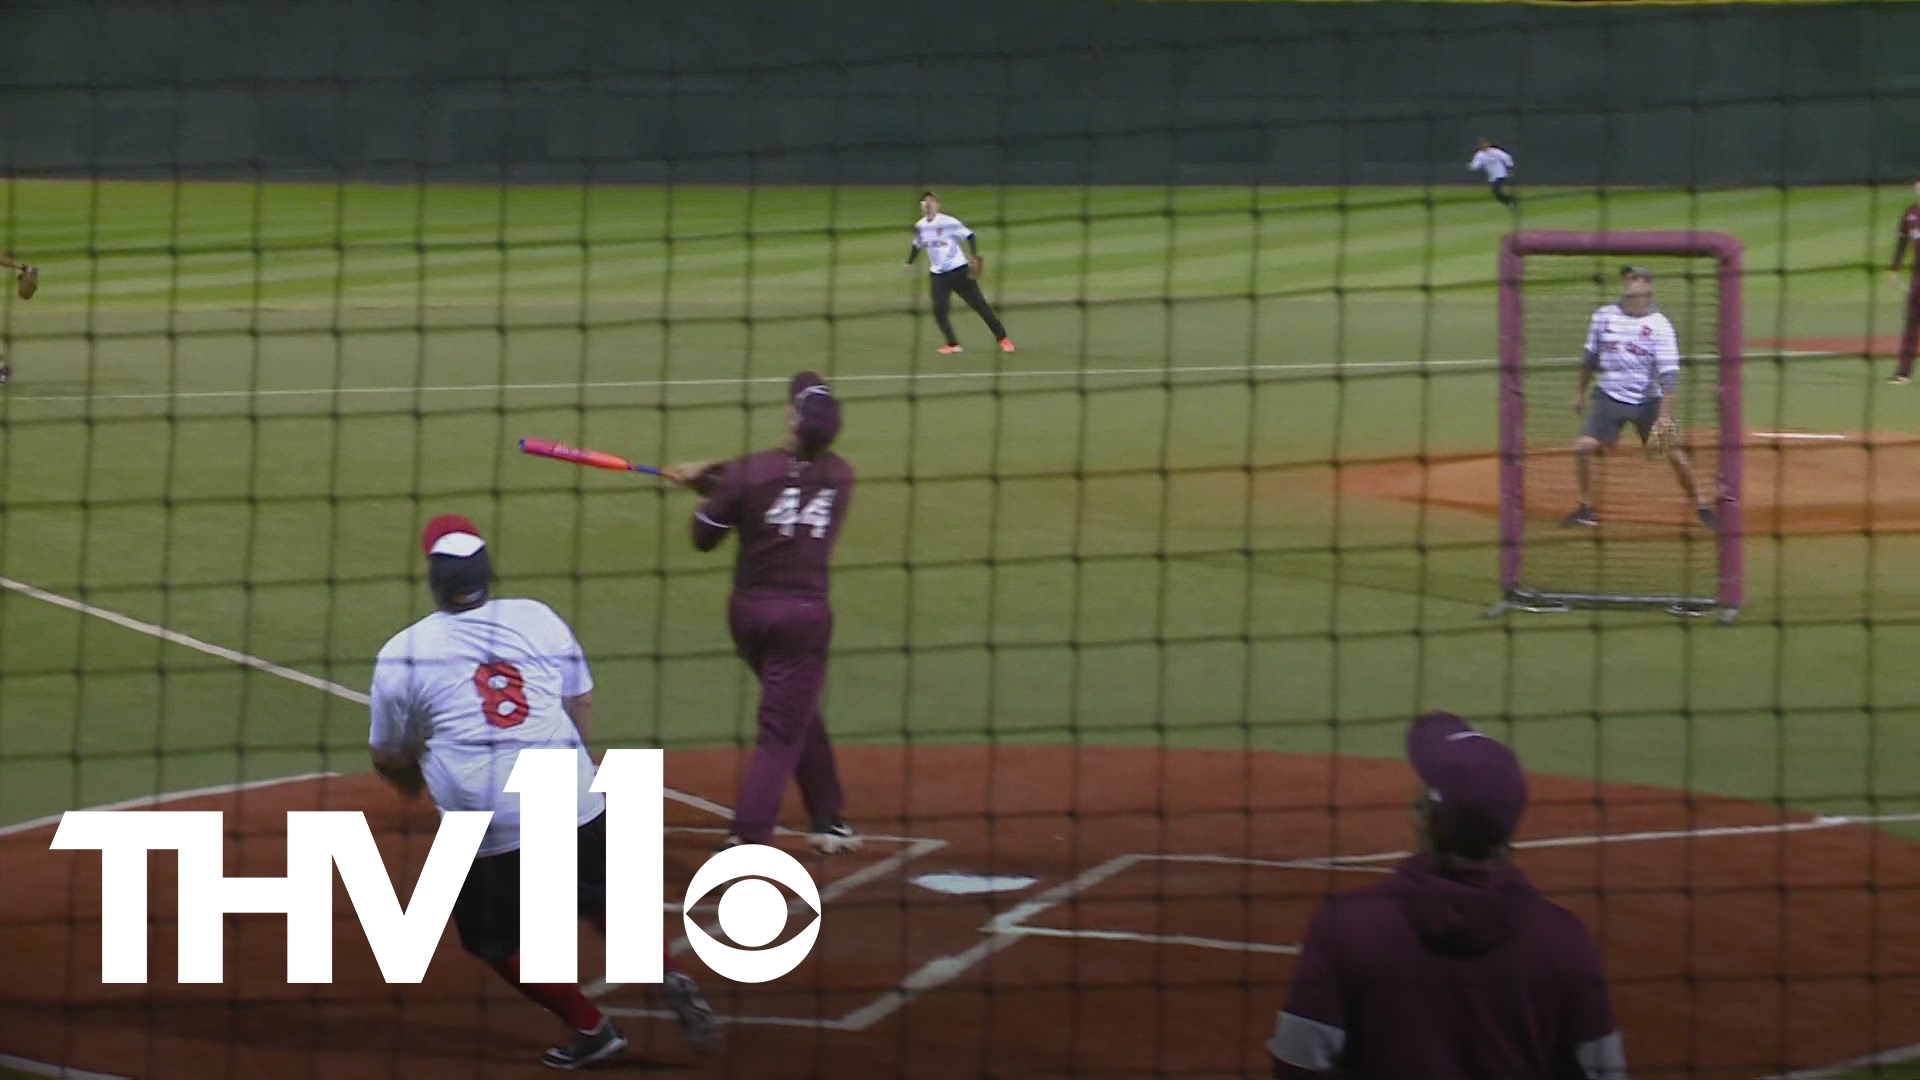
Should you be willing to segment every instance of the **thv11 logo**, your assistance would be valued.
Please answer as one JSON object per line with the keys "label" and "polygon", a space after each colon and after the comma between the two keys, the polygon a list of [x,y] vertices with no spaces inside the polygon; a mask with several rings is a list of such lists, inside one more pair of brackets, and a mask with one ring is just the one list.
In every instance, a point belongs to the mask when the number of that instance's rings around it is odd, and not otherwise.
{"label": "thv11 logo", "polygon": [[[492,816],[492,811],[446,811],[407,907],[402,908],[362,811],[288,811],[286,878],[224,877],[221,811],[74,811],[64,814],[50,846],[56,850],[99,850],[102,858],[102,979],[111,984],[147,982],[147,852],[178,851],[178,982],[222,983],[224,915],[231,913],[284,913],[287,917],[287,981],[294,984],[328,983],[332,980],[333,871],[336,866],[387,983],[421,983]],[[739,845],[710,857],[687,886],[682,916],[688,943],[713,972],[738,982],[765,983],[789,973],[812,952],[823,916],[818,889],[801,862],[771,846]],[[504,789],[520,796],[521,979],[534,983],[575,983],[578,978],[578,756],[571,748],[521,750]],[[590,788],[606,798],[606,980],[617,984],[660,983],[664,969],[663,750],[607,751]],[[784,926],[789,905],[768,880],[787,886],[817,914],[793,939],[772,948],[737,948],[714,938],[691,917],[695,904],[726,881],[718,902],[720,925],[735,942],[765,946]]]}

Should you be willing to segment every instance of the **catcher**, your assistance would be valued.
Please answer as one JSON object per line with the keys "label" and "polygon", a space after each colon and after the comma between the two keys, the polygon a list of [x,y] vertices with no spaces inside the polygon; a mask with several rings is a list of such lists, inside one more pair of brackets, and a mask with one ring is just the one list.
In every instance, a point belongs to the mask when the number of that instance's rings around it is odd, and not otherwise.
{"label": "catcher", "polygon": [[1718,517],[1712,501],[1700,495],[1691,460],[1678,439],[1678,427],[1671,410],[1681,366],[1676,333],[1670,319],[1653,305],[1653,273],[1644,267],[1623,266],[1621,300],[1602,306],[1593,315],[1582,356],[1578,388],[1572,402],[1573,412],[1585,418],[1573,448],[1580,505],[1562,521],[1564,526],[1596,526],[1600,523],[1592,501],[1592,460],[1595,454],[1616,444],[1622,425],[1633,423],[1649,457],[1665,456],[1687,497],[1694,503],[1699,521],[1709,530],[1717,529]]}
{"label": "catcher", "polygon": [[[910,271],[921,249],[928,253],[932,313],[945,341],[938,351],[942,354],[957,354],[964,351],[953,328],[949,313],[952,295],[957,293],[983,320],[1003,351],[1009,353],[1015,351],[1007,332],[979,285],[979,279],[984,269],[984,259],[979,252],[976,234],[957,218],[942,212],[939,197],[929,190],[923,193],[920,201],[922,217],[915,222],[915,233],[905,265]],[[962,239],[971,254],[961,251]]]}
{"label": "catcher", "polygon": [[[10,254],[0,251],[0,267],[15,271],[17,275],[16,292],[21,300],[31,300],[37,292],[39,272],[37,267],[23,263]],[[0,385],[10,381],[12,372],[10,362],[0,352]]]}

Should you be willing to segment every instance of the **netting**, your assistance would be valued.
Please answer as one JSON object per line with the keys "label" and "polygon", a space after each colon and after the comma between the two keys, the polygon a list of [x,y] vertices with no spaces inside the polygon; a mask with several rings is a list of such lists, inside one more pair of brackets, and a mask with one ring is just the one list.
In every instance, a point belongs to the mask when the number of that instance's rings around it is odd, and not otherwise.
{"label": "netting", "polygon": [[[1408,721],[1425,710],[1455,711],[1516,752],[1532,786],[1510,860],[1589,930],[1602,960],[1634,1077],[1839,1079],[1835,1064],[1920,1047],[1920,939],[1914,938],[1920,467],[1910,384],[1889,385],[1910,283],[1880,281],[1910,187],[1920,120],[1920,4],[1732,5],[670,0],[6,0],[0,28],[0,284],[0,626],[0,1073],[156,1079],[529,1077],[602,1014],[624,1034],[626,1068],[749,1078],[1266,1077],[1281,1009],[1318,1021],[1274,1045],[1310,1066],[1345,1019],[1350,1053],[1414,1045],[1401,1017],[1563,1015],[1540,1001],[1464,1010],[1473,977],[1374,980],[1432,998],[1378,1017],[1315,1010],[1298,976],[1316,912],[1402,868],[1435,834],[1409,817]],[[589,749],[665,748],[665,944],[718,1013],[724,1044],[698,1065],[679,1025],[691,999],[602,977],[598,936],[582,931],[578,987],[518,985],[506,918],[476,941],[424,917],[405,937],[441,936],[421,983],[388,982],[343,884],[334,883],[331,985],[289,984],[286,915],[228,914],[219,983],[179,983],[179,855],[147,858],[147,986],[104,983],[106,856],[51,847],[61,813],[100,806],[223,812],[227,875],[286,875],[291,811],[364,812],[398,896],[411,898],[437,834],[433,797],[405,801],[406,740],[369,762],[376,655],[436,608],[421,529],[443,513],[470,517],[506,594],[548,604],[576,638],[593,675]],[[1594,469],[1596,527],[1572,526],[1575,362],[1592,309],[1618,295],[1621,262],[1648,264],[1685,358],[1676,412],[1700,487],[1745,512],[1741,572],[1630,428]],[[800,859],[818,890],[818,941],[798,968],[763,983],[716,972],[681,917],[743,947],[768,926],[724,925],[719,890],[679,911],[697,869],[742,829]],[[803,369],[821,373],[844,414],[834,446],[858,475],[848,501],[795,482],[709,504],[659,478],[522,453],[535,438],[659,467],[781,449]],[[734,604],[736,534],[834,527],[831,639]],[[1537,229],[1589,237],[1714,230],[1744,245],[1743,306],[1730,304],[1712,259],[1632,252],[1525,256],[1515,387],[1503,386],[1502,245]],[[445,706],[533,708],[562,649],[544,630],[389,718],[429,729]],[[817,777],[829,733],[846,820],[816,819],[787,772]],[[1744,328],[1744,420],[1731,421],[1718,380],[1728,313]],[[496,765],[519,745],[497,724],[429,752]],[[1339,957],[1429,958],[1390,917]],[[1730,579],[1747,593],[1732,623],[1669,617],[1667,600],[1727,604]],[[1482,137],[1513,154],[1506,184],[1467,167]],[[1746,484],[1715,492],[1726,434],[1745,448]],[[1485,615],[1518,593],[1593,610]],[[493,862],[484,910],[499,914],[518,879]],[[1446,1033],[1467,1057],[1500,1038],[1461,1022]],[[781,791],[778,831],[738,816]],[[1522,447],[1517,488],[1502,487],[1503,437]],[[795,903],[773,946],[797,940],[812,904]],[[960,226],[923,223],[928,188]],[[1426,1080],[1419,1067],[1334,1072]]]}
{"label": "netting", "polygon": [[[1711,257],[1688,259],[1615,253],[1607,255],[1531,255],[1521,284],[1526,350],[1524,451],[1521,494],[1529,519],[1523,541],[1525,568],[1520,587],[1529,592],[1577,597],[1589,602],[1713,605],[1719,590],[1719,533],[1702,523],[1696,510],[1702,499],[1719,508],[1719,274]],[[1685,462],[1680,465],[1645,445],[1637,425],[1647,419],[1593,394],[1612,388],[1592,385],[1581,394],[1581,358],[1597,310],[1622,300],[1621,268],[1629,263],[1654,273],[1653,311],[1666,315],[1678,338],[1681,366],[1671,405]],[[1583,501],[1577,478],[1576,437],[1589,432],[1618,440],[1591,458],[1588,497]],[[1593,526],[1567,521],[1583,504],[1595,511]],[[1643,388],[1627,383],[1627,393]]]}

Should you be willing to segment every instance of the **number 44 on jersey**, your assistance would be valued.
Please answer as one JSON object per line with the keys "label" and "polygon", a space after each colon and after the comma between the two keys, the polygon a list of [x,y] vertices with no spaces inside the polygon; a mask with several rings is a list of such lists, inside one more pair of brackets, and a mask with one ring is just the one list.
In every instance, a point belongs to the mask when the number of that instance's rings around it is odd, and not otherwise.
{"label": "number 44 on jersey", "polygon": [[810,528],[812,538],[825,538],[832,521],[832,512],[836,491],[832,488],[822,488],[803,507],[800,501],[802,489],[795,487],[786,487],[765,514],[765,523],[778,527],[783,536],[794,536],[796,526]]}

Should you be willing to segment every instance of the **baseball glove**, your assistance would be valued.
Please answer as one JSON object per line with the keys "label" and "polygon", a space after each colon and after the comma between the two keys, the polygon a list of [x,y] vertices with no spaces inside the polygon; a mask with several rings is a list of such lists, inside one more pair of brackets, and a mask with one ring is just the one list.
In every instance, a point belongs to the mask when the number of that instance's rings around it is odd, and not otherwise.
{"label": "baseball glove", "polygon": [[27,266],[21,269],[17,281],[16,291],[21,300],[31,300],[37,292],[39,271],[37,267]]}
{"label": "baseball glove", "polygon": [[984,269],[984,257],[975,255],[969,264],[968,275],[971,280],[977,280],[982,276]]}
{"label": "baseball glove", "polygon": [[688,488],[703,496],[709,495],[717,484],[725,468],[725,463],[713,463],[697,462],[671,466],[662,470],[663,475],[671,481]]}
{"label": "baseball glove", "polygon": [[1678,424],[1670,417],[1664,416],[1657,419],[1652,426],[1645,445],[1647,456],[1651,458],[1665,455],[1676,446],[1678,439]]}

